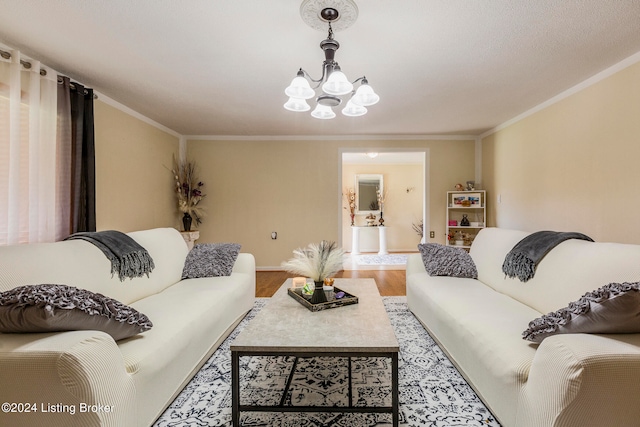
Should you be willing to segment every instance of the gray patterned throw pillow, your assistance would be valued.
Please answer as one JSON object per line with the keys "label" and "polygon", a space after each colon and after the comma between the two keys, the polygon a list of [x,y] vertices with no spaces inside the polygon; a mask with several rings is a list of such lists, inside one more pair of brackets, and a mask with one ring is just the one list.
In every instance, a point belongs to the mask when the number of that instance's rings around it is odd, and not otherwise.
{"label": "gray patterned throw pillow", "polygon": [[54,284],[43,284],[39,285],[25,285],[0,293],[0,333],[36,333],[81,330],[98,330],[108,333],[117,341],[151,329],[153,325],[147,316],[118,301],[100,294],[70,286]]}
{"label": "gray patterned throw pillow", "polygon": [[235,243],[212,243],[210,244],[196,244],[187,256],[183,270],[182,279],[208,277],[227,276],[231,275],[232,270],[242,245]]}
{"label": "gray patterned throw pillow", "polygon": [[419,244],[418,248],[421,254],[425,269],[430,276],[448,276],[477,279],[477,270],[472,258],[464,249],[453,247],[435,243],[428,243],[424,244]]}
{"label": "gray patterned throw pillow", "polygon": [[528,328],[522,333],[523,339],[537,343],[541,342],[547,337],[555,334],[576,333],[610,334],[619,333],[636,333],[640,332],[640,283],[612,283],[585,294],[579,299],[556,311],[542,316],[531,321]]}

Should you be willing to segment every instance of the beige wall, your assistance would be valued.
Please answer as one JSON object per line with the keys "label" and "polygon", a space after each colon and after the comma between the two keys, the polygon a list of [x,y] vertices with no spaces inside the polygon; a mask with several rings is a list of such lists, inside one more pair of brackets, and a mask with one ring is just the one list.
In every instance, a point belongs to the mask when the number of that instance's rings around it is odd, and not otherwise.
{"label": "beige wall", "polygon": [[[412,229],[412,224],[418,224],[422,218],[424,189],[423,164],[342,164],[342,187],[345,192],[348,188],[355,189],[355,174],[383,174],[383,184],[386,194],[385,204],[383,213],[384,223],[387,228],[387,247],[389,251],[415,251],[420,240],[420,236]],[[378,251],[378,229],[360,231],[360,252]],[[342,222],[342,236],[343,248],[347,251],[351,251],[351,221],[348,209],[343,209]],[[355,215],[355,223],[358,227],[366,225],[365,215]],[[380,213],[376,213],[378,223]],[[348,206],[345,198],[343,205]],[[407,188],[413,189],[407,193]]]}
{"label": "beige wall", "polygon": [[178,138],[160,130],[97,99],[94,106],[95,113],[96,165],[96,205],[98,230],[113,229],[125,232],[160,227],[178,227],[178,216],[172,191],[173,183],[171,174],[167,168],[171,167],[173,154],[178,152]]}
{"label": "beige wall", "polygon": [[[638,166],[640,155],[640,64],[635,64],[575,94],[483,139],[483,183],[488,192],[489,225],[533,231],[545,229],[584,232],[596,240],[636,243],[640,243],[640,222],[636,218],[640,208],[640,200],[636,186],[640,174]],[[499,194],[502,202],[496,203]]]}
{"label": "beige wall", "polygon": [[[446,191],[453,188],[456,182],[464,182],[474,176],[474,140],[368,141],[218,141],[188,140],[188,159],[194,159],[200,164],[207,197],[201,204],[207,209],[207,215],[200,227],[200,243],[232,241],[240,243],[244,251],[254,253],[258,267],[269,268],[277,267],[291,256],[292,250],[323,239],[341,241],[340,222],[342,218],[342,185],[338,181],[341,159],[339,150],[347,148],[425,148],[429,150],[429,180],[431,184],[429,203],[430,225],[438,237],[432,241],[444,242]],[[277,240],[271,240],[271,231],[279,232]]]}

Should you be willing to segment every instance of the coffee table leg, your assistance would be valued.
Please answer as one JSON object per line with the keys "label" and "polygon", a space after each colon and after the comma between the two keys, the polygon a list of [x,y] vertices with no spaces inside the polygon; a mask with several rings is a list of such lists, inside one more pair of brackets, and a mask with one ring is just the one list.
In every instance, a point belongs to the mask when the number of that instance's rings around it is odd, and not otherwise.
{"label": "coffee table leg", "polygon": [[352,361],[351,357],[348,357],[348,406],[349,408],[353,408],[353,402],[352,383]]}
{"label": "coffee table leg", "polygon": [[236,427],[240,426],[239,400],[240,396],[239,387],[239,356],[237,352],[231,351],[232,365],[232,426]]}
{"label": "coffee table leg", "polygon": [[398,358],[398,353],[392,353],[392,398],[393,420],[393,426],[398,427],[399,423],[399,378],[398,367],[399,363]]}

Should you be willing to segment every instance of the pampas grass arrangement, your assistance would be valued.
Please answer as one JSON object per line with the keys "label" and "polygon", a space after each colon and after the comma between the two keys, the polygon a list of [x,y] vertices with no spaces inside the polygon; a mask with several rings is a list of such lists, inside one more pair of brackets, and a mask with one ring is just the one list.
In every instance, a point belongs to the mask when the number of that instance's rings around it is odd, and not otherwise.
{"label": "pampas grass arrangement", "polygon": [[293,258],[281,264],[284,269],[289,272],[313,279],[315,283],[315,288],[311,303],[325,302],[326,298],[322,289],[324,279],[329,277],[342,270],[344,261],[344,251],[336,243],[322,240],[319,244],[313,243],[309,244],[306,248],[299,248],[293,251]]}

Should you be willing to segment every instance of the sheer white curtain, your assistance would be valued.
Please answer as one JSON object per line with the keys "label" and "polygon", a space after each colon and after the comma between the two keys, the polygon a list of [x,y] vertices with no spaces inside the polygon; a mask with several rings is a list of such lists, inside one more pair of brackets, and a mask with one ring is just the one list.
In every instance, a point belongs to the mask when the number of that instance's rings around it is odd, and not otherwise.
{"label": "sheer white curtain", "polygon": [[[20,51],[11,50],[11,59],[0,59],[0,245],[36,242],[48,242],[59,240],[68,234],[68,222],[61,218],[56,203],[64,203],[64,199],[57,195],[57,166],[61,161],[57,148],[58,121],[57,107],[57,73],[42,66],[38,61],[30,60],[31,68],[22,66]],[[40,70],[46,70],[46,75],[42,76]]]}

